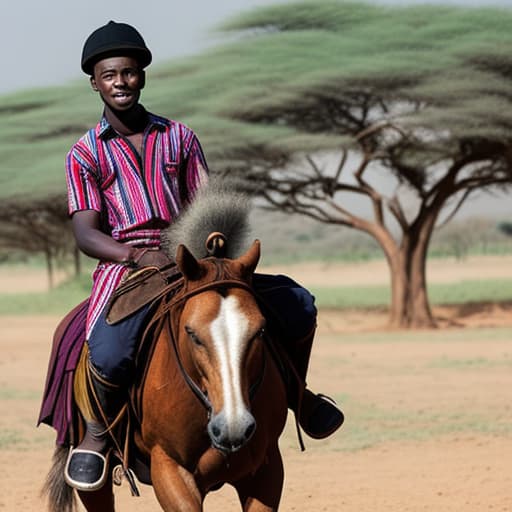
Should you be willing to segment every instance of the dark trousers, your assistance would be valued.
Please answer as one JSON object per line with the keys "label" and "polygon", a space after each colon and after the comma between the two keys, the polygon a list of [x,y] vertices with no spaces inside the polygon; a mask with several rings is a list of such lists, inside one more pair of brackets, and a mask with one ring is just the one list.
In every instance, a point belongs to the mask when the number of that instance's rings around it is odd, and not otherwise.
{"label": "dark trousers", "polygon": [[[271,332],[277,332],[286,345],[293,345],[295,340],[301,340],[311,334],[316,324],[316,308],[314,304],[314,297],[304,288],[288,277],[283,275],[254,274],[253,279],[253,286],[260,300],[260,307],[267,320],[268,328]],[[134,360],[139,342],[148,312],[150,306],[146,306],[119,323],[112,325],[108,324],[104,313],[99,317],[88,340],[90,360],[97,371],[108,381],[115,384],[124,384],[129,381],[133,370]],[[286,347],[288,351],[292,347]]]}

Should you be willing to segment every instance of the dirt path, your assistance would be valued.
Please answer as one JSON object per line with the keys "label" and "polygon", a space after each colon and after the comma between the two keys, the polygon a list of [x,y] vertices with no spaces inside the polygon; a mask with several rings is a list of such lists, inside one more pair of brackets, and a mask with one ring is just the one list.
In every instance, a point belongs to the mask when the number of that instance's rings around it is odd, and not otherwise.
{"label": "dirt path", "polygon": [[[387,312],[320,310],[318,336],[313,353],[309,381],[312,388],[333,395],[342,405],[348,419],[342,430],[325,442],[306,440],[307,452],[299,453],[292,423],[288,425],[281,442],[286,475],[281,511],[378,512],[453,512],[512,511],[512,305],[475,305],[462,308],[434,308],[442,329],[409,333],[386,330]],[[31,317],[1,317],[0,349],[0,512],[39,512],[46,510],[38,493],[50,465],[55,434],[46,426],[35,429],[52,333],[58,317],[35,316]],[[262,269],[271,272],[286,272],[306,285],[328,285],[334,282],[349,285],[387,283],[388,273],[384,261],[361,264],[308,264]],[[512,278],[512,257],[473,259],[460,263],[447,260],[430,260],[428,269],[430,282],[451,282],[470,279]],[[43,271],[0,267],[0,288],[2,293],[43,292],[47,285]],[[119,510],[127,512],[146,512],[160,510],[150,488],[141,485],[142,498],[132,498],[125,485],[115,491]],[[239,510],[233,490],[224,488],[206,498],[207,512]]]}
{"label": "dirt path", "polygon": [[[332,314],[329,325],[322,328],[312,357],[310,383],[313,388],[331,394],[343,404],[347,420],[342,430],[326,442],[306,440],[307,452],[299,453],[292,425],[288,426],[281,443],[285,463],[286,479],[281,511],[378,512],[416,511],[453,512],[512,511],[512,324],[510,312],[504,312],[500,328],[462,328],[414,333],[390,333],[379,331],[353,332],[349,327],[354,324],[348,314],[341,320]],[[54,317],[4,317],[0,341],[0,483],[0,512],[39,512],[44,510],[38,492],[49,466],[54,438],[52,430],[44,426],[34,429],[47,362],[50,335],[58,319]],[[146,512],[159,510],[150,488],[142,487],[143,498],[132,498],[124,485],[117,491],[118,509],[127,512]],[[238,510],[234,493],[226,487],[206,499],[206,511],[213,512]],[[379,321],[366,315],[368,324]]]}

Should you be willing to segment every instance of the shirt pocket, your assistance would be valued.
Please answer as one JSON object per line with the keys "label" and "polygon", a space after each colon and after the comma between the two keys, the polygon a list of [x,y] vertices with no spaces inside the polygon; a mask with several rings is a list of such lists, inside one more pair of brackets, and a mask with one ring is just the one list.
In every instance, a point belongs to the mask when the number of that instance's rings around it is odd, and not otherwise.
{"label": "shirt pocket", "polygon": [[179,175],[180,171],[180,167],[178,162],[169,161],[164,163],[164,174],[169,188],[169,192],[172,197],[167,199],[170,199],[174,210],[173,214],[177,214],[181,208],[180,185],[180,180]]}
{"label": "shirt pocket", "polygon": [[178,191],[179,181],[179,166],[177,162],[169,161],[164,163],[164,175],[166,180],[170,186],[173,194]]}
{"label": "shirt pocket", "polygon": [[178,162],[175,162],[171,161],[169,162],[165,162],[164,164],[164,168],[167,174],[171,176],[177,176],[178,172]]}

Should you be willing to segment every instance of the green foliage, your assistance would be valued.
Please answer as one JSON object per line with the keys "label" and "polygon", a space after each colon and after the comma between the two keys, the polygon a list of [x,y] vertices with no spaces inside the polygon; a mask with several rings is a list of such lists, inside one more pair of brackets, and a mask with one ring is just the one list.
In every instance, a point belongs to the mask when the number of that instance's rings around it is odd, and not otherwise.
{"label": "green foliage", "polygon": [[334,308],[345,309],[368,308],[375,308],[386,307],[390,299],[390,291],[388,286],[379,286],[321,287],[313,286],[309,289],[315,297],[316,305],[321,308]]}
{"label": "green foliage", "polygon": [[89,295],[92,285],[90,276],[83,276],[79,279],[72,279],[48,292],[35,293],[9,294],[0,294],[0,315],[60,314],[65,314]]}
{"label": "green foliage", "polygon": [[0,162],[0,197],[19,197],[24,200],[39,199],[58,193],[65,194],[64,170],[64,158],[72,143],[92,125],[101,109],[97,103],[93,109],[82,85],[71,85],[66,87],[31,90],[4,96],[0,111]]}
{"label": "green foliage", "polygon": [[[438,6],[426,6],[402,8],[377,6],[347,2],[304,2],[293,6],[283,5],[267,8],[240,17],[225,25],[229,30],[252,29],[263,29],[254,36],[258,39],[258,44],[252,44],[248,51],[263,51],[269,55],[266,61],[258,63],[272,67],[272,61],[285,62],[279,89],[287,90],[306,77],[314,76],[316,72],[330,72],[333,77],[357,82],[358,78],[370,81],[380,76],[391,81],[393,76],[404,73],[416,77],[433,76],[433,85],[449,83],[454,67],[467,64],[464,58],[470,55],[474,60],[478,54],[500,42],[500,52],[507,53],[502,44],[511,44],[508,27],[511,17],[510,11],[491,9],[476,9],[442,8]],[[246,48],[242,47],[242,60],[254,59],[254,53],[245,54]],[[295,70],[289,67],[289,61],[300,63],[301,67]],[[286,55],[286,59],[274,58],[275,54],[279,57]],[[286,47],[286,41],[293,43]],[[282,54],[284,47],[288,53]]]}
{"label": "green foliage", "polygon": [[473,433],[503,435],[509,435],[512,431],[512,427],[507,422],[501,421],[490,424],[487,415],[483,412],[478,413],[470,409],[449,413],[445,411],[427,410],[394,410],[374,404],[357,402],[353,397],[349,397],[340,403],[346,404],[344,410],[352,421],[344,427],[345,438],[341,441],[341,451],[354,451],[366,449],[389,441],[422,441],[458,433]]}
{"label": "green foliage", "polygon": [[501,222],[498,226],[498,227],[500,231],[501,232],[508,236],[512,236],[512,223],[510,222]]}
{"label": "green foliage", "polygon": [[[307,261],[342,262],[354,262],[382,259],[382,251],[376,241],[368,235],[357,230],[343,229],[336,225],[330,225],[316,222],[311,219],[263,210],[256,210],[253,215],[251,237],[260,239],[262,243],[262,265],[279,264],[289,264]],[[428,258],[452,258],[463,260],[470,256],[501,255],[512,254],[512,239],[498,229],[494,220],[476,217],[455,220],[434,232],[428,254]]]}
{"label": "green foliage", "polygon": [[40,400],[41,396],[40,392],[30,390],[22,389],[16,389],[4,387],[0,391],[0,400],[11,400],[15,401],[24,400],[32,400],[36,401]]}
{"label": "green foliage", "polygon": [[0,450],[11,449],[16,445],[22,444],[23,439],[18,431],[10,428],[0,428]]}
{"label": "green foliage", "polygon": [[[91,284],[89,276],[82,276],[79,280],[73,279],[48,292],[16,294],[0,294],[0,315],[51,314],[64,314],[77,304],[87,297],[90,292]],[[467,304],[483,302],[512,302],[512,280],[502,279],[470,280],[447,284],[430,284],[428,288],[432,303],[439,305]],[[311,291],[315,297],[317,306],[323,308],[355,309],[360,308],[385,308],[389,303],[390,290],[388,286],[336,286],[334,282],[332,287],[311,286]]]}
{"label": "green foliage", "polygon": [[449,358],[445,356],[436,359],[431,362],[430,367],[435,368],[469,370],[480,368],[489,368],[512,367],[512,359],[509,355],[504,355],[503,359],[497,360],[484,357],[467,358],[463,359],[459,358]]}
{"label": "green foliage", "polygon": [[[431,303],[439,305],[453,305],[486,302],[512,302],[512,279],[469,280],[447,284],[428,284],[428,290]],[[342,308],[350,309],[359,308],[384,308],[390,301],[390,288],[386,286],[318,287],[312,286],[311,290],[319,307]]]}
{"label": "green foliage", "polygon": [[454,221],[439,229],[435,232],[429,249],[429,257],[448,257],[453,256],[458,260],[462,260],[471,255],[493,255],[508,254],[512,253],[512,242],[500,228],[501,224],[495,225],[495,222],[489,219],[475,217],[466,219],[462,221]]}
{"label": "green foliage", "polygon": [[271,31],[292,31],[314,29],[319,29],[340,32],[363,24],[380,16],[382,11],[378,8],[371,5],[357,2],[346,2],[342,4],[338,1],[329,1],[317,2],[308,1],[294,3],[292,7],[288,5],[279,5],[262,8],[248,14],[243,14],[222,25],[223,30],[264,29]]}
{"label": "green foliage", "polygon": [[[434,6],[394,7],[331,0],[288,4],[260,9],[229,21],[221,29],[242,34],[234,41],[200,55],[150,68],[143,100],[149,109],[184,121],[193,127],[202,141],[212,169],[225,167],[236,148],[263,144],[289,152],[339,146],[340,138],[300,133],[283,125],[259,127],[230,117],[243,118],[246,113],[285,104],[304,101],[303,91],[358,89],[369,87],[397,96],[420,98],[432,104],[421,119],[434,128],[442,127],[460,134],[506,136],[511,125],[508,89],[512,67],[511,11],[492,8],[470,9]],[[84,77],[80,82],[60,87],[24,91],[2,97],[0,112],[0,197],[27,195],[37,197],[55,193],[64,193],[63,160],[71,144],[96,121],[101,111],[101,104]]]}

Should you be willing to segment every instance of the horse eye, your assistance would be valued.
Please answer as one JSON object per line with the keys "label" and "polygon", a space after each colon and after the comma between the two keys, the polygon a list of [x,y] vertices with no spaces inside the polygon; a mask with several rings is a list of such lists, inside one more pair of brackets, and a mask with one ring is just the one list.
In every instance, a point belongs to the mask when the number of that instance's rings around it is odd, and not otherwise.
{"label": "horse eye", "polygon": [[190,338],[196,345],[201,346],[203,345],[198,337],[190,327],[186,326],[185,325],[185,330]]}
{"label": "horse eye", "polygon": [[252,337],[251,342],[253,342],[264,337],[265,331],[265,330],[266,329],[262,328],[261,329],[257,331],[255,335]]}

